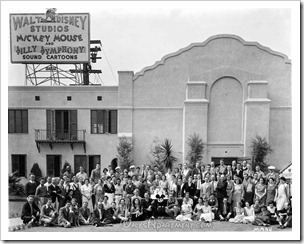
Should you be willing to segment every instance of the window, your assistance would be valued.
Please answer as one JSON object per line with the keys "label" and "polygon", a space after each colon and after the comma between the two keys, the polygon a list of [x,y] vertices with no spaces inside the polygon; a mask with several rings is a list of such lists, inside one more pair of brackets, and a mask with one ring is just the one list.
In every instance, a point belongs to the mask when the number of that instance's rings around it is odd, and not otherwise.
{"label": "window", "polygon": [[8,110],[8,129],[9,133],[28,133],[28,111],[26,110]]}
{"label": "window", "polygon": [[35,101],[40,101],[40,96],[35,96]]}
{"label": "window", "polygon": [[86,155],[74,155],[74,170],[75,176],[79,171],[80,166],[83,166],[84,167],[84,171],[88,174],[88,170],[87,157]]}
{"label": "window", "polygon": [[47,139],[66,140],[77,140],[77,110],[47,110]]}
{"label": "window", "polygon": [[60,177],[61,161],[61,155],[47,155],[47,176],[54,177]]}
{"label": "window", "polygon": [[71,96],[67,96],[67,101],[71,101],[72,99],[72,97]]}
{"label": "window", "polygon": [[91,133],[94,134],[101,134],[106,133],[117,134],[117,110],[91,110]]}
{"label": "window", "polygon": [[26,177],[26,155],[12,155],[12,172],[18,171],[17,176],[20,177]]}
{"label": "window", "polygon": [[102,96],[97,96],[97,100],[100,101],[102,101]]}

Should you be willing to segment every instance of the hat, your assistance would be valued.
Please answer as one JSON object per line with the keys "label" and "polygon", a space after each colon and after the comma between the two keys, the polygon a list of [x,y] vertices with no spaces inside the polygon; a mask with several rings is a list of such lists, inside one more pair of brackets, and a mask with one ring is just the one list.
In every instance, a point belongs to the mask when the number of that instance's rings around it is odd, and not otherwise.
{"label": "hat", "polygon": [[275,169],[275,166],[269,166],[268,169],[273,170]]}
{"label": "hat", "polygon": [[130,167],[131,170],[131,168],[135,168],[134,164],[133,166],[132,164]]}

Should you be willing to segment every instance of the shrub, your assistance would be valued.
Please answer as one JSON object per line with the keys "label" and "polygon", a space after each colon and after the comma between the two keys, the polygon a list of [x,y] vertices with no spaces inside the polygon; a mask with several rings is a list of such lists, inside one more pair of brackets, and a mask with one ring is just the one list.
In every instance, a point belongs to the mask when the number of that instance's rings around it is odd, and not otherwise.
{"label": "shrub", "polygon": [[34,163],[34,164],[31,169],[30,172],[30,173],[35,175],[36,176],[36,180],[39,181],[39,180],[42,176],[42,173],[38,163]]}
{"label": "shrub", "polygon": [[198,134],[194,133],[188,137],[187,143],[189,147],[189,149],[187,153],[186,160],[188,161],[189,165],[190,168],[194,168],[197,162],[200,162],[203,158],[203,151],[205,146],[202,140]]}
{"label": "shrub", "polygon": [[272,152],[272,150],[269,144],[266,139],[267,138],[262,138],[261,136],[257,135],[251,141],[250,150],[251,148],[251,153],[254,158],[255,165],[259,165],[262,171],[266,171],[268,166],[268,162],[266,159],[267,155]]}
{"label": "shrub", "polygon": [[25,191],[24,187],[20,182],[21,178],[17,177],[18,173],[18,171],[16,171],[9,175],[9,194],[17,195],[21,196],[25,195]]}
{"label": "shrub", "polygon": [[132,154],[133,150],[133,146],[132,141],[130,141],[124,136],[122,137],[120,137],[118,141],[117,152],[117,159],[118,163],[122,170],[126,169],[130,169],[129,168],[133,162],[133,156]]}

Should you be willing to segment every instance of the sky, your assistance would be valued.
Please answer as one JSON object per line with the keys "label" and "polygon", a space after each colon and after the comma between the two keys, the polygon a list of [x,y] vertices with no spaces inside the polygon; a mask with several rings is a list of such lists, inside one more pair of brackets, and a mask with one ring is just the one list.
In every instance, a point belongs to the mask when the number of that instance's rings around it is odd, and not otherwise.
{"label": "sky", "polygon": [[[42,1],[34,2],[9,2],[1,1],[2,18],[1,27],[9,25],[9,13],[45,13],[47,8],[57,8],[57,13],[74,13],[79,12],[90,13],[91,29],[91,39],[101,40],[104,52],[98,54],[103,58],[93,65],[93,69],[102,69],[101,79],[105,85],[117,85],[118,71],[132,71],[137,72],[148,66],[152,65],[166,55],[197,42],[203,42],[211,36],[219,34],[231,34],[238,35],[246,41],[254,41],[275,51],[282,52],[292,59],[291,40],[292,28],[291,10],[275,2],[266,5],[262,2],[247,4],[239,2],[145,2],[84,2],[80,1],[66,2],[46,2]],[[17,64],[11,64],[8,58],[9,85],[25,85],[25,65]],[[9,28],[1,39],[9,50]],[[94,77],[90,79],[98,79]]]}

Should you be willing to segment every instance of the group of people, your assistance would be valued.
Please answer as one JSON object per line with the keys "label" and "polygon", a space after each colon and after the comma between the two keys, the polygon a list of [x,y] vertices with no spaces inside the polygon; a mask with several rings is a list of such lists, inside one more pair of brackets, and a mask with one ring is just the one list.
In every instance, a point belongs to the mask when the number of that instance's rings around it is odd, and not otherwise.
{"label": "group of people", "polygon": [[241,163],[233,161],[231,165],[225,165],[224,161],[220,159],[220,164],[216,167],[214,161],[207,165],[202,165],[198,162],[192,170],[187,164],[179,164],[173,171],[169,168],[166,173],[160,171],[157,166],[144,165],[140,168],[133,165],[128,169],[123,170],[118,166],[114,168],[109,166],[101,171],[99,163],[89,176],[81,165],[78,173],[74,175],[68,165],[60,179],[49,177],[41,178],[39,184],[35,181],[35,176],[31,174],[30,179],[26,186],[27,200],[23,207],[21,217],[25,225],[33,225],[37,224],[46,226],[55,225],[66,227],[85,225],[104,226],[130,220],[139,221],[150,219],[169,217],[179,221],[201,221],[210,222],[215,220],[267,226],[271,224],[279,224],[279,228],[290,227],[292,222],[291,199],[291,193],[285,178],[276,174],[274,166],[268,166],[269,173],[265,174],[257,165],[253,171],[250,163],[245,162]]}

